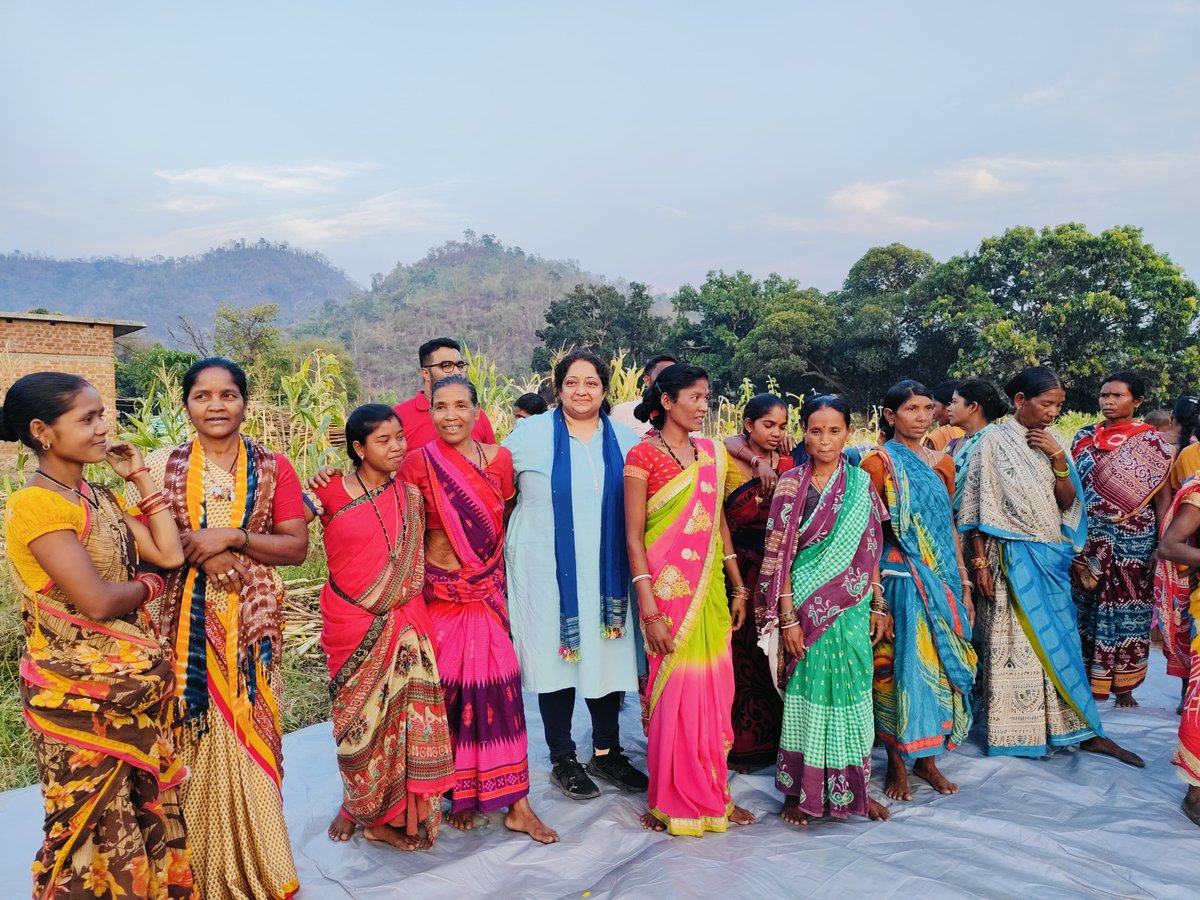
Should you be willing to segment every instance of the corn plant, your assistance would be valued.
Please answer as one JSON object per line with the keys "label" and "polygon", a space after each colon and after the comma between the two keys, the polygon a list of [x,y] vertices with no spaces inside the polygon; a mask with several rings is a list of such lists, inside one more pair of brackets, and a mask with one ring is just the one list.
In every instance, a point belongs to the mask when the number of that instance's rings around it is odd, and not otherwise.
{"label": "corn plant", "polygon": [[281,447],[303,478],[313,475],[321,466],[334,463],[338,452],[333,443],[331,431],[345,429],[348,402],[346,393],[340,386],[340,362],[334,355],[315,350],[301,364],[296,372],[282,377],[280,390],[283,408],[257,407],[253,421],[262,431],[261,438],[270,446]]}
{"label": "corn plant", "polygon": [[123,418],[120,437],[137,447],[145,454],[167,446],[175,446],[186,442],[190,436],[189,425],[185,411],[179,374],[161,364],[153,375],[146,396],[138,400],[134,411]]}

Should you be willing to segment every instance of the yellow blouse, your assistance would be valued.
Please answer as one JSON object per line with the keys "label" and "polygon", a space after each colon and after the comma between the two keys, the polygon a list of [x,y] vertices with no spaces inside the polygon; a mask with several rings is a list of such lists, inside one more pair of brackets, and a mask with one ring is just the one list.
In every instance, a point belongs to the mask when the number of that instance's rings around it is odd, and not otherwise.
{"label": "yellow blouse", "polygon": [[1169,477],[1169,485],[1173,491],[1179,491],[1185,481],[1200,471],[1200,443],[1186,446],[1178,455],[1172,467]]}
{"label": "yellow blouse", "polygon": [[[10,495],[5,505],[6,545],[8,555],[18,575],[30,590],[43,591],[51,580],[49,576],[39,564],[29,548],[29,544],[43,535],[57,531],[72,530],[81,539],[87,522],[86,500],[79,498],[75,503],[53,490],[34,486],[23,488]],[[124,508],[123,498],[118,495],[116,500]]]}

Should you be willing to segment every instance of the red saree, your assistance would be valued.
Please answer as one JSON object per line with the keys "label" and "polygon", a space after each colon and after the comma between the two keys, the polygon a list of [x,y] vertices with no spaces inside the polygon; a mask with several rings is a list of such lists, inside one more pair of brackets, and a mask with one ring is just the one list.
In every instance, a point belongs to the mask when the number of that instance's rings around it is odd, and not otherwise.
{"label": "red saree", "polygon": [[327,655],[333,703],[333,729],[343,786],[342,815],[361,825],[403,824],[413,836],[424,821],[429,845],[434,841],[440,821],[442,794],[454,787],[454,766],[443,696],[431,637],[433,629],[422,595],[425,571],[423,545],[425,519],[419,490],[396,479],[352,501],[339,478],[316,493],[324,508],[322,520],[330,576],[320,596],[323,625],[321,644]]}

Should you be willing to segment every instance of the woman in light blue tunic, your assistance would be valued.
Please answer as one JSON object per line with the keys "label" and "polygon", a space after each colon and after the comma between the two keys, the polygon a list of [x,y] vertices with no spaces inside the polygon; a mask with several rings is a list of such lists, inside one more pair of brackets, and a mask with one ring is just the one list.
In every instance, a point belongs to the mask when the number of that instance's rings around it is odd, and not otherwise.
{"label": "woman in light blue tunic", "polygon": [[[507,528],[506,556],[510,618],[524,688],[537,693],[553,769],[550,781],[571,799],[588,799],[600,793],[590,774],[627,791],[646,791],[647,777],[631,765],[619,744],[618,717],[624,692],[638,689],[637,624],[629,609],[629,568],[625,550],[623,472],[624,458],[638,440],[631,430],[610,420],[602,409],[610,378],[609,366],[591,353],[576,351],[566,356],[553,370],[559,407],[521,421],[503,445],[512,453],[518,489],[516,504]],[[594,753],[585,770],[576,757],[571,722],[577,692],[582,694],[591,712]]]}

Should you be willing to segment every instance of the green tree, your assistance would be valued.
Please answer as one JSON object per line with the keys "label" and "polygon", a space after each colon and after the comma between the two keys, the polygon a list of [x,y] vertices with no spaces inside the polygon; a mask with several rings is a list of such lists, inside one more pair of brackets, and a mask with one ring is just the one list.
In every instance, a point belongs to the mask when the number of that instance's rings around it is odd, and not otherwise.
{"label": "green tree", "polygon": [[578,284],[565,296],[551,304],[545,313],[546,326],[535,333],[544,345],[533,350],[532,367],[537,373],[550,370],[554,354],[562,349],[576,347],[592,350],[606,360],[625,351],[636,365],[661,349],[662,334],[667,322],[652,312],[653,300],[642,283],[632,282],[626,296],[610,285],[587,283]]}
{"label": "green tree", "polygon": [[1196,342],[1197,288],[1169,258],[1144,242],[1141,229],[1124,225],[1094,235],[1078,224],[1069,223],[1039,231],[1022,226],[983,241],[978,250],[937,265],[910,293],[906,316],[909,357],[934,370],[947,364],[956,376],[978,374],[1000,381],[1027,364],[1046,363],[1057,369],[1066,382],[1070,408],[1093,410],[1104,373],[1125,367],[1147,375],[1154,387],[1154,399],[1164,401],[1200,382],[1200,350]]}
{"label": "green tree", "polygon": [[761,387],[768,376],[776,379],[781,390],[803,396],[810,391],[835,391],[844,393],[846,388],[832,365],[831,353],[839,339],[836,309],[822,293],[815,289],[785,291],[774,295],[767,303],[760,320],[737,345],[731,368],[735,375],[744,375]]}
{"label": "green tree", "polygon": [[138,344],[128,345],[120,350],[115,365],[116,387],[118,397],[144,397],[158,370],[163,368],[180,378],[189,366],[199,358],[198,354],[188,351],[164,347],[160,342],[149,346]]}
{"label": "green tree", "polygon": [[[711,270],[699,289],[689,285],[682,286],[671,300],[676,314],[667,336],[668,347],[693,364],[703,367],[709,374],[715,392],[731,393],[745,374],[738,370],[734,361],[742,341],[758,327],[769,313],[780,312],[799,291],[797,282],[772,274],[761,282],[742,271],[731,274]],[[764,375],[772,374],[760,364]]]}
{"label": "green tree", "polygon": [[218,306],[214,318],[213,348],[215,352],[239,363],[246,370],[253,392],[273,395],[278,392],[281,377],[291,369],[288,355],[282,345],[281,330],[275,325],[280,309],[279,304],[270,303],[238,308],[225,304]]}
{"label": "green tree", "polygon": [[356,404],[361,396],[361,384],[354,370],[353,361],[343,344],[335,340],[322,338],[311,337],[285,343],[284,349],[287,354],[290,370],[294,375],[315,350],[338,359],[337,373],[330,376],[334,390],[345,392],[348,404]]}
{"label": "green tree", "polygon": [[907,335],[906,311],[911,290],[931,272],[936,263],[928,253],[896,243],[870,249],[852,266],[841,289],[830,298],[837,311],[838,340],[830,351],[830,368],[836,375],[840,391],[859,409],[878,403],[890,385],[913,374],[913,360],[904,352],[913,342]]}

